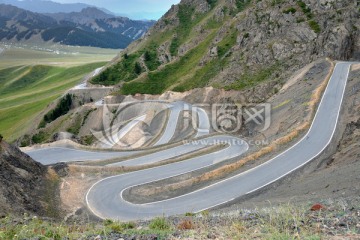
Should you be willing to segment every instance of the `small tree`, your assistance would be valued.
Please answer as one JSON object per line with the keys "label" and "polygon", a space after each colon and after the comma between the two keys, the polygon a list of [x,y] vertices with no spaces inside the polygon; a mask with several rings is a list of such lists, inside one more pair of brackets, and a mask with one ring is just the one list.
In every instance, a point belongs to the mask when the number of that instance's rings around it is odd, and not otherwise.
{"label": "small tree", "polygon": [[144,55],[144,60],[147,61],[147,62],[152,60],[152,57],[149,51],[146,51]]}
{"label": "small tree", "polygon": [[134,69],[136,74],[139,75],[141,74],[142,70],[142,68],[139,62],[136,62],[135,65],[135,69]]}

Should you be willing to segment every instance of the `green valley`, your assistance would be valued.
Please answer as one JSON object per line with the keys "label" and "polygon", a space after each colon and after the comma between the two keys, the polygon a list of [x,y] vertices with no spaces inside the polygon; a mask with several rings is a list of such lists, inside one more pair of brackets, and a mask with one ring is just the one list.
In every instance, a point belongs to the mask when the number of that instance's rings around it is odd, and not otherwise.
{"label": "green valley", "polygon": [[52,102],[78,83],[79,83],[84,76],[97,68],[105,65],[105,62],[100,62],[96,63],[91,63],[80,66],[66,67],[60,67],[41,65],[35,65],[19,66],[0,70],[0,131],[7,140],[14,141],[26,131],[38,114],[48,106]]}

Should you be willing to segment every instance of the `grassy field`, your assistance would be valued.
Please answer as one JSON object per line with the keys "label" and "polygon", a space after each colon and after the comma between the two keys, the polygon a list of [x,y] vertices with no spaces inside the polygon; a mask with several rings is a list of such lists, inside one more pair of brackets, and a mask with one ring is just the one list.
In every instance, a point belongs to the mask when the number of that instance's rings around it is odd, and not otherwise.
{"label": "grassy field", "polygon": [[94,48],[62,47],[51,48],[59,53],[50,52],[50,48],[34,49],[28,46],[25,48],[18,46],[7,47],[0,55],[0,133],[10,142],[15,140],[25,133],[27,129],[31,126],[32,122],[41,111],[45,109],[48,105],[82,80],[84,76],[99,67],[103,66],[114,57],[116,56],[117,50],[98,49]]}
{"label": "grassy field", "polygon": [[119,50],[88,47],[62,46],[63,45],[47,45],[40,47],[34,45],[12,44],[12,45],[0,43],[0,69],[8,68],[16,66],[27,65],[31,64],[34,65],[46,65],[68,67],[82,65],[86,63],[103,62],[109,61],[119,53]]}

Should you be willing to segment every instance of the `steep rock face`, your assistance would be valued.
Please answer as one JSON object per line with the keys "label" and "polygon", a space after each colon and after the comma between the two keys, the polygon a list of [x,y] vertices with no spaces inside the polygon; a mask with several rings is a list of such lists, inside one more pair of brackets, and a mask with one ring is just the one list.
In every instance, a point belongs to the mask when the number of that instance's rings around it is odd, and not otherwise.
{"label": "steep rock face", "polygon": [[[240,90],[244,88],[256,87],[258,83],[265,81],[282,81],[295,71],[319,58],[327,57],[337,60],[346,60],[355,59],[360,56],[360,44],[359,31],[360,27],[359,12],[359,2],[351,0],[298,0],[281,1],[265,0],[261,1],[243,0],[224,1],[220,0],[198,0],[192,1],[184,0],[178,5],[174,5],[150,30],[143,39],[133,43],[123,53],[134,56],[133,64],[141,58],[144,52],[156,50],[156,59],[160,64],[154,69],[142,69],[144,74],[135,74],[130,78],[123,78],[129,74],[120,75],[108,82],[108,77],[119,71],[117,63],[122,62],[122,57],[108,70],[104,71],[103,75],[92,81],[109,85],[126,82],[121,90],[121,94],[131,94],[142,93],[159,94],[168,90],[185,91],[199,87],[214,86],[212,87]],[[138,82],[150,85],[140,89]]]}
{"label": "steep rock face", "polygon": [[43,212],[44,209],[40,202],[44,201],[39,194],[40,188],[44,187],[46,168],[33,160],[28,156],[15,147],[10,145],[1,140],[0,145],[0,214],[3,215],[28,212],[36,213]]}

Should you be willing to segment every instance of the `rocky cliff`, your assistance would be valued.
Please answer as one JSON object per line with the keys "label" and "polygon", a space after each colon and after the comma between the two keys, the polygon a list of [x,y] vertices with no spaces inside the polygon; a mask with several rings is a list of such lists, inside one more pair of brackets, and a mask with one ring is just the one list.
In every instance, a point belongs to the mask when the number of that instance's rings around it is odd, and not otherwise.
{"label": "rocky cliff", "polygon": [[299,1],[269,0],[256,1],[246,0],[198,0],[192,1],[184,0],[178,5],[174,5],[156,25],[150,30],[144,38],[135,42],[129,46],[120,58],[116,60],[100,75],[93,79],[94,83],[109,85],[120,84],[122,94],[148,93],[153,94],[159,94],[168,90],[183,91],[199,87],[212,86],[218,88],[233,89],[237,90],[254,87],[266,81],[273,81],[280,82],[296,70],[317,59],[327,57],[338,60],[358,59],[360,57],[359,20],[359,2],[352,0],[303,0]]}

